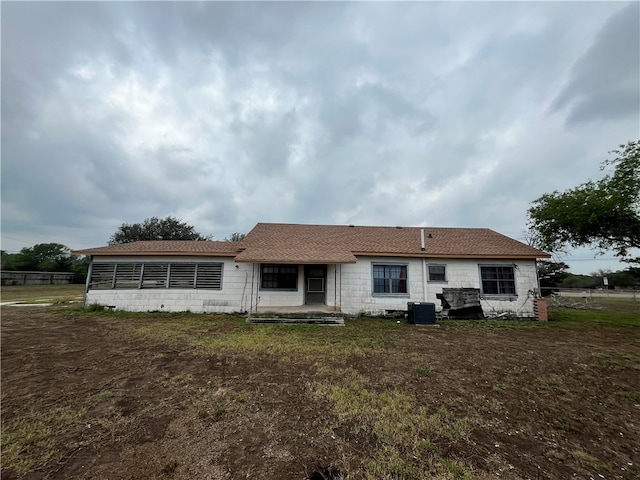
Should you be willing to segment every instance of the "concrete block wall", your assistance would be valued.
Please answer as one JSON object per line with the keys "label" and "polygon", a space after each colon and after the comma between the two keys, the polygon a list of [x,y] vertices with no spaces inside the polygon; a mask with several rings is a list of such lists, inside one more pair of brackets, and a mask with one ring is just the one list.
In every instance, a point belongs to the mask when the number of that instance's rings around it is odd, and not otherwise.
{"label": "concrete block wall", "polygon": [[[441,302],[435,296],[445,288],[480,288],[480,264],[494,265],[502,264],[515,266],[517,295],[511,298],[485,296],[480,300],[486,316],[495,316],[505,312],[520,317],[534,317],[534,302],[530,291],[537,288],[536,266],[534,260],[511,261],[460,259],[455,260],[375,257],[358,257],[357,264],[328,265],[326,285],[326,302],[329,307],[337,305],[344,314],[384,314],[386,310],[405,310],[408,302],[435,302],[437,312],[441,310]],[[200,289],[148,289],[88,290],[86,297],[86,304],[114,305],[119,309],[131,311],[152,311],[233,312],[251,311],[258,307],[299,306],[304,305],[304,266],[299,266],[297,291],[260,290],[260,265],[236,264],[233,258],[162,256],[144,258],[144,262],[202,262],[213,261],[223,263],[222,290]],[[408,295],[372,295],[372,263],[391,263],[406,264],[408,268]],[[422,262],[446,265],[446,282],[426,282],[426,296],[425,285],[427,269]],[[96,262],[120,262],[143,261],[130,257],[114,257],[100,257]]]}
{"label": "concrete block wall", "polygon": [[[342,265],[342,298],[341,311],[349,315],[368,314],[376,315],[384,314],[386,310],[406,310],[408,301],[418,302],[424,301],[422,263],[422,259],[378,257],[358,257],[356,264],[348,264]],[[407,264],[408,293],[395,295],[373,294],[372,277],[372,267],[373,263],[398,264]]]}
{"label": "concrete block wall", "polygon": [[[161,257],[145,257],[143,262],[150,262],[154,261],[175,263],[184,262],[188,263],[199,262],[216,262],[223,263],[222,284],[222,290],[208,289],[170,289],[166,288],[150,289],[89,290],[86,295],[86,304],[97,304],[116,307],[116,309],[130,311],[165,311],[176,312],[183,311],[219,313],[230,313],[248,310],[250,304],[252,265],[248,264],[236,264],[233,258],[199,257],[173,256],[163,256]],[[102,257],[95,262],[122,262],[143,261],[137,257]]]}
{"label": "concrete block wall", "polygon": [[510,313],[518,317],[535,318],[534,307],[535,296],[533,292],[538,290],[537,277],[537,271],[534,260],[529,261],[522,261],[512,262],[515,266],[517,298],[504,300],[498,300],[487,297],[480,299],[484,313],[489,316],[498,315],[504,312]]}
{"label": "concrete block wall", "polygon": [[[283,306],[301,306],[305,304],[305,293],[304,265],[298,265],[298,276],[297,291],[291,291],[261,290],[259,287],[259,272],[256,276],[256,283],[253,285],[259,299],[258,306],[259,308]],[[332,307],[339,304],[339,279],[336,274],[336,267],[339,271],[340,266],[332,265],[328,265],[325,285],[326,305]],[[256,264],[256,271],[260,272],[260,266]]]}
{"label": "concrete block wall", "polygon": [[[406,309],[408,302],[430,302],[435,304],[437,312],[442,310],[441,301],[435,295],[441,293],[443,288],[480,288],[480,265],[513,265],[515,269],[517,296],[503,297],[481,296],[481,305],[486,316],[496,316],[505,312],[512,316],[534,318],[532,290],[537,289],[537,281],[535,261],[531,260],[514,261],[465,259],[424,259],[425,267],[423,271],[422,259],[390,259],[386,257],[358,257],[358,262],[354,265],[342,265],[342,298],[341,309],[344,313],[354,315],[362,313],[379,315],[384,314],[386,310]],[[407,295],[390,296],[384,295],[372,295],[372,263],[406,263],[408,268],[409,291]],[[446,282],[428,282],[428,263],[446,265]],[[426,281],[426,297],[424,293],[424,281]]]}
{"label": "concrete block wall", "polygon": [[264,289],[266,290],[260,289],[260,265],[256,265],[256,282],[255,286],[258,299],[257,306],[260,308],[282,306],[299,306],[304,304],[304,266],[298,266],[298,275],[297,288],[295,291],[283,290],[284,291]]}
{"label": "concrete block wall", "polygon": [[426,263],[445,264],[447,282],[427,282],[427,301],[435,303],[437,311],[441,311],[441,302],[436,298],[436,294],[441,293],[443,288],[481,288],[480,265],[509,265],[514,266],[515,273],[516,295],[511,297],[502,296],[498,297],[487,295],[481,295],[481,305],[485,316],[496,316],[507,312],[511,316],[534,318],[533,303],[534,297],[531,292],[537,288],[537,276],[535,260],[521,260],[517,261],[499,260],[454,259],[443,261],[439,259],[432,261],[427,259]]}

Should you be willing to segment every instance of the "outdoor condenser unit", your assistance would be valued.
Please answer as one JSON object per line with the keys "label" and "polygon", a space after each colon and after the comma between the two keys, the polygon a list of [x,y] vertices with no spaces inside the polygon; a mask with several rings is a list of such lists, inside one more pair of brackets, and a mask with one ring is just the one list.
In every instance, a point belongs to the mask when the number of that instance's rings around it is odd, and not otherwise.
{"label": "outdoor condenser unit", "polygon": [[408,324],[436,324],[436,319],[435,304],[427,302],[408,302]]}

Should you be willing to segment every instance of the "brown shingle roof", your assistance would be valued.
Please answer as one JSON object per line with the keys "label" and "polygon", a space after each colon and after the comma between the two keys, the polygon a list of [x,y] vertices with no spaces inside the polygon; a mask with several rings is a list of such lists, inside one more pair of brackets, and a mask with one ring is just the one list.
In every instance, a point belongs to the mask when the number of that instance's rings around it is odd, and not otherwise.
{"label": "brown shingle roof", "polygon": [[515,259],[549,258],[548,254],[489,229],[477,228],[425,228],[425,251],[421,250],[421,227],[386,227],[258,223],[241,242],[196,241],[143,241],[75,251],[77,255],[182,255],[227,256],[235,257],[237,262],[264,263],[355,263],[357,255],[394,256],[399,257]]}
{"label": "brown shingle roof", "polygon": [[308,263],[354,263],[356,255],[407,256],[422,256],[435,258],[548,258],[548,254],[489,229],[463,228],[425,228],[425,251],[421,251],[421,227],[400,227],[342,226],[258,223],[243,241],[245,249],[235,257],[237,262]]}
{"label": "brown shingle roof", "polygon": [[71,252],[76,255],[151,255],[155,254],[162,255],[191,255],[214,256],[235,256],[241,249],[240,242],[202,241],[164,241],[141,241],[80,250]]}

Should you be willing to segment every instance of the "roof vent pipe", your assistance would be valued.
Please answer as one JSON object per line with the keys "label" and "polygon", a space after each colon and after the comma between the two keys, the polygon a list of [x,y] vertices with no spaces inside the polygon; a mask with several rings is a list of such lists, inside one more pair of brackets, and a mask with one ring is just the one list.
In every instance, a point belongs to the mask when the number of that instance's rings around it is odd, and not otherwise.
{"label": "roof vent pipe", "polygon": [[421,251],[425,251],[426,250],[425,245],[425,231],[424,229],[420,229],[421,241]]}

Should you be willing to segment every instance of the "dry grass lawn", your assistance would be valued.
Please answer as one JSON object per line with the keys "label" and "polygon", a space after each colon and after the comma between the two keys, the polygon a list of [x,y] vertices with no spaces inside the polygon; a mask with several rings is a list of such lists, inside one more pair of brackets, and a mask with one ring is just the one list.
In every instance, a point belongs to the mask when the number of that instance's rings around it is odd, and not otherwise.
{"label": "dry grass lawn", "polygon": [[552,309],[550,323],[496,321],[444,322],[439,328],[419,327],[372,318],[348,319],[345,327],[248,325],[241,317],[226,315],[92,312],[76,307],[2,307],[2,478],[223,479],[256,478],[301,479],[490,479],[640,478],[640,315],[634,302],[595,310]]}

